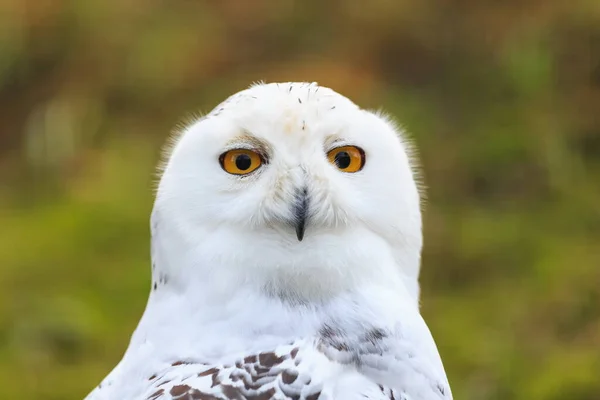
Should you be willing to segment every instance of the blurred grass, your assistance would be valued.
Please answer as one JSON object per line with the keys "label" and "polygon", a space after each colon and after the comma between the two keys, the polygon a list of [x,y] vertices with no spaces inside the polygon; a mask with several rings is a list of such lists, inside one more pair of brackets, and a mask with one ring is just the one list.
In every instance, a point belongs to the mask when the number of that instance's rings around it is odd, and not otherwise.
{"label": "blurred grass", "polygon": [[0,5],[0,355],[0,398],[80,399],[117,363],[144,308],[149,285],[149,220],[155,164],[168,132],[189,113],[204,112],[254,80],[306,80],[328,85],[366,107],[383,107],[411,132],[419,148],[428,189],[423,262],[423,311],[437,341],[457,399],[596,399],[600,388],[600,103],[600,4],[596,0],[504,2],[480,1],[442,2],[373,1],[368,3],[335,1],[153,1],[1,0]]}

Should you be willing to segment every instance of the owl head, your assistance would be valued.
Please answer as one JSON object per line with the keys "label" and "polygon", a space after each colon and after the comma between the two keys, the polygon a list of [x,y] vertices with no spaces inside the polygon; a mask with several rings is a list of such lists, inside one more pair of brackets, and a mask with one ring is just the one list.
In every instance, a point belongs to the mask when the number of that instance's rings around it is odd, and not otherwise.
{"label": "owl head", "polygon": [[411,164],[411,150],[397,126],[380,114],[361,109],[344,96],[314,83],[271,83],[254,85],[230,97],[207,115],[186,125],[169,149],[159,185],[152,218],[153,240],[153,257],[159,274],[173,279],[181,285],[202,281],[226,291],[240,281],[255,283],[257,288],[273,295],[297,297],[326,297],[358,285],[380,282],[404,286],[418,300],[418,278],[422,243],[420,197],[414,168]]}

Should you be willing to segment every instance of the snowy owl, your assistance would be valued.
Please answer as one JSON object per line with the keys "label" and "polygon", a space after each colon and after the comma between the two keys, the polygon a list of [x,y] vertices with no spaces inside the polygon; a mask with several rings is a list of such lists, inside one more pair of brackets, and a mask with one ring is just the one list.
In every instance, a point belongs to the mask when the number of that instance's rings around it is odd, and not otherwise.
{"label": "snowy owl", "polygon": [[235,94],[205,116],[189,123],[175,140],[164,165],[151,218],[152,244],[152,286],[147,306],[121,361],[87,399],[92,400],[244,399],[351,400],[356,399],[407,400],[452,399],[452,395],[438,350],[419,310],[419,273],[422,242],[420,196],[407,145],[396,126],[381,114],[363,110],[342,95],[314,83],[261,83]]}

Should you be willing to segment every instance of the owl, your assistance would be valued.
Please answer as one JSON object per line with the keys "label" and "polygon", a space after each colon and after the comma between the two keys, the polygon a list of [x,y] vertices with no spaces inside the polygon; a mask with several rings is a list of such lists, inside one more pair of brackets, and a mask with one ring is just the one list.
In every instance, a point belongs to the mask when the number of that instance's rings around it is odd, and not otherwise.
{"label": "owl", "polygon": [[315,83],[259,83],[230,97],[208,114],[187,124],[173,141],[164,163],[151,218],[152,288],[146,307],[122,360],[86,399],[167,400],[181,399],[408,400],[452,399],[450,387],[435,342],[419,311],[419,276],[422,241],[421,197],[411,149],[399,128],[382,114],[364,110],[345,97]]}

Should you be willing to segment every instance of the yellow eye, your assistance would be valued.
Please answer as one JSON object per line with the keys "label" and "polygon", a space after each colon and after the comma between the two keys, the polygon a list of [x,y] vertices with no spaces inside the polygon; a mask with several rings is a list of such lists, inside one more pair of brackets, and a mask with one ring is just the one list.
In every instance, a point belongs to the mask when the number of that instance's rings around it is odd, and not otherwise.
{"label": "yellow eye", "polygon": [[362,169],[365,163],[365,155],[363,150],[355,146],[343,146],[334,149],[328,152],[327,156],[330,162],[334,165],[341,171],[351,173],[359,171]]}
{"label": "yellow eye", "polygon": [[260,155],[254,151],[246,149],[234,149],[236,150],[231,150],[224,153],[220,156],[219,160],[222,167],[228,173],[236,175],[245,175],[254,171],[260,167],[263,161]]}

